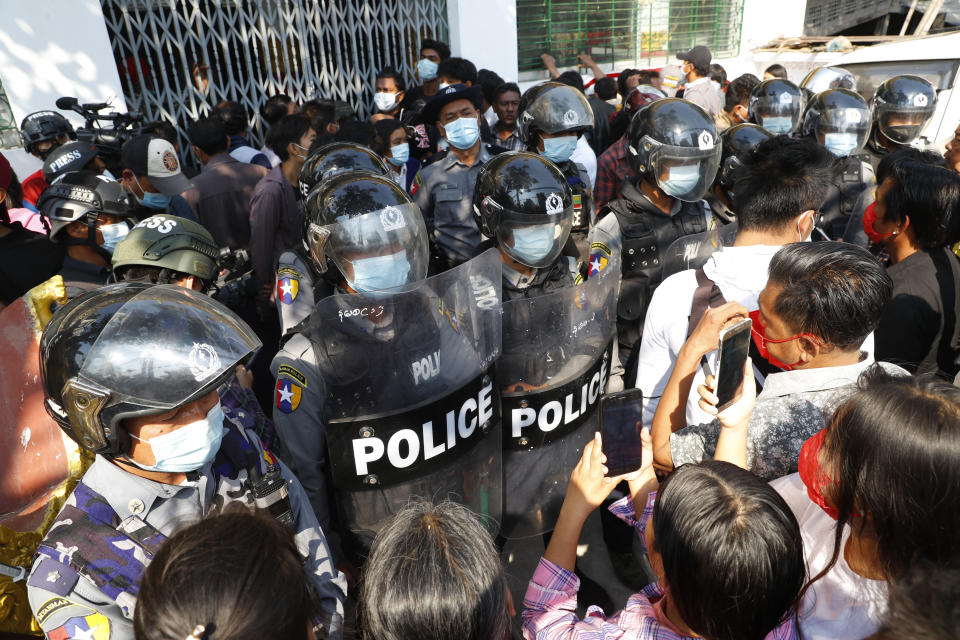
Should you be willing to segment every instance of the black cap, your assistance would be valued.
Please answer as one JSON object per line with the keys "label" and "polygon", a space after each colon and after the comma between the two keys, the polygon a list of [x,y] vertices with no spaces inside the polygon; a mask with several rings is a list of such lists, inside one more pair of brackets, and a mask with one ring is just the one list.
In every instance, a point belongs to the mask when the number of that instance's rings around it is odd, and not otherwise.
{"label": "black cap", "polygon": [[482,88],[479,86],[467,86],[459,83],[450,85],[442,89],[428,101],[423,111],[424,122],[430,124],[435,123],[439,118],[439,113],[444,106],[456,100],[466,99],[471,101],[475,108],[479,109],[482,103]]}
{"label": "black cap", "polygon": [[706,46],[698,45],[688,51],[677,54],[678,59],[691,62],[696,67],[701,68],[705,68],[710,65],[712,58],[710,50]]}

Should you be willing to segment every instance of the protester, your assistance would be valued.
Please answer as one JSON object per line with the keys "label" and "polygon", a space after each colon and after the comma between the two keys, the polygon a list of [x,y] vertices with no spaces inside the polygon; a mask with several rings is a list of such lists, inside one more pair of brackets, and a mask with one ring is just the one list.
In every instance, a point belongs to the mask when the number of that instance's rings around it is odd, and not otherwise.
{"label": "protester", "polygon": [[518,86],[514,83],[503,83],[492,93],[492,107],[498,120],[491,127],[491,134],[496,145],[508,150],[526,150],[526,145],[521,138],[517,122],[521,97],[521,93]]}
{"label": "protester", "polygon": [[688,51],[677,56],[683,63],[681,68],[686,78],[684,89],[683,98],[701,107],[712,117],[716,117],[723,108],[723,97],[718,85],[711,81],[710,74],[711,53],[707,47],[699,45]]}
{"label": "protester", "polygon": [[435,505],[428,502],[414,501],[397,513],[380,531],[374,541],[365,568],[360,597],[363,637],[367,640],[393,640],[399,638],[430,638],[436,640],[507,640],[510,636],[510,619],[515,612],[507,581],[491,536],[470,510],[449,500]]}
{"label": "protester", "polygon": [[374,123],[382,119],[386,119],[409,120],[409,114],[405,114],[402,106],[405,96],[406,84],[401,74],[394,67],[386,66],[379,71],[375,79],[375,87],[374,104],[377,112],[370,116],[370,121]]}
{"label": "protester", "polygon": [[619,104],[616,89],[616,84],[614,78],[602,77],[595,82],[593,95],[589,96],[589,101],[594,113],[594,132],[593,149],[598,156],[614,141],[609,140],[609,121],[617,111]]}
{"label": "protester", "polygon": [[777,78],[786,80],[788,78],[786,68],[782,65],[778,63],[771,64],[764,71],[763,76],[763,80]]}
{"label": "protester", "polygon": [[[283,116],[292,114],[296,112],[296,105],[290,97],[284,94],[275,94],[269,98],[260,109],[260,114],[262,122],[266,125],[263,129],[267,130],[279,121]],[[260,152],[267,156],[270,161],[272,167],[276,167],[280,162],[279,158],[266,144],[260,148]]]}
{"label": "protester", "polygon": [[894,284],[893,297],[877,328],[876,347],[878,357],[901,364],[913,373],[936,372],[952,380],[960,370],[957,361],[960,350],[957,319],[960,315],[960,303],[957,292],[960,281],[960,262],[950,248],[960,239],[960,176],[948,169],[910,161],[910,156],[896,152],[881,160],[883,170],[875,204],[867,209],[863,222],[864,229],[871,240],[883,246],[890,259],[888,270]]}
{"label": "protester", "polygon": [[400,187],[409,192],[412,183],[420,167],[419,161],[410,155],[407,129],[400,121],[390,118],[378,120],[374,125],[378,136],[382,141],[384,148],[383,157],[391,171],[391,176]]}
{"label": "protester", "polygon": [[[410,88],[406,93],[401,107],[413,114],[420,115],[430,98],[436,95],[440,88],[440,80],[438,76],[439,63],[450,57],[450,48],[446,43],[436,40],[426,38],[421,41],[419,53],[420,57],[416,67],[418,76],[422,84]],[[434,123],[427,121],[422,121],[429,126]]]}
{"label": "protester", "polygon": [[727,85],[724,100],[723,110],[716,115],[715,121],[719,134],[737,124],[748,122],[749,114],[749,104],[751,93],[760,82],[753,74],[745,74],[736,78]]}
{"label": "protester", "polygon": [[[676,364],[657,407],[651,430],[655,448],[655,459],[661,468],[698,461],[710,455],[723,428],[717,419],[703,424],[687,424],[684,415],[693,377],[703,357],[718,348],[720,332],[729,322],[749,317],[753,322],[751,333],[761,357],[783,370],[767,376],[748,425],[744,426],[746,460],[733,460],[767,481],[795,472],[801,445],[824,426],[824,417],[851,393],[860,374],[873,364],[873,357],[862,349],[867,336],[875,329],[893,286],[882,266],[863,248],[837,243],[793,243],[778,251],[769,264],[769,278],[758,298],[759,309],[752,313],[735,301],[707,311],[678,354]],[[700,396],[716,387],[715,377],[708,377],[698,389]],[[891,374],[906,374],[898,366],[880,363]],[[753,380],[752,365],[744,376]]]}
{"label": "protester", "polygon": [[488,69],[479,69],[477,73],[477,81],[482,88],[483,96],[481,107],[482,113],[485,120],[491,128],[496,121],[497,117],[493,109],[493,104],[495,97],[495,93],[499,87],[503,85],[505,81],[500,75],[493,71]]}
{"label": "protester", "polygon": [[202,172],[193,178],[191,188],[183,192],[182,196],[196,213],[199,221],[213,236],[220,247],[248,249],[250,245],[250,212],[252,196],[257,183],[270,172],[261,165],[240,162],[228,154],[229,139],[221,120],[217,118],[205,118],[192,123],[187,131],[194,153],[203,166]]}
{"label": "protester", "polygon": [[[629,140],[625,130],[597,159],[597,171],[593,194],[595,205],[598,211],[607,204],[618,197],[623,183],[634,175],[628,154]],[[631,91],[621,109],[613,119],[621,117],[628,122],[640,107],[663,97],[658,93],[652,93],[654,87],[638,86]],[[608,135],[612,136],[616,134],[613,120],[608,125]]]}
{"label": "protester", "polygon": [[214,115],[222,120],[227,134],[230,138],[228,153],[240,162],[253,163],[271,170],[272,166],[266,155],[254,148],[247,138],[249,126],[246,109],[239,103],[234,101],[221,101],[214,109]]}
{"label": "protester", "polygon": [[[786,503],[768,484],[728,463],[712,461],[681,467],[657,487],[647,440],[641,469],[625,476],[607,477],[599,434],[584,447],[583,456],[571,476],[559,519],[524,597],[523,621],[524,637],[542,640],[592,638],[666,640],[696,637],[727,640],[796,638],[792,609],[804,580],[805,571],[798,524]],[[581,529],[586,519],[622,479],[628,481],[631,495],[610,506],[611,511],[635,527],[658,580],[628,599],[625,609],[609,616],[593,605],[582,620],[576,616],[579,581],[574,572]]]}
{"label": "protester", "polygon": [[716,84],[721,91],[725,92],[728,86],[727,73],[723,66],[712,62],[709,67],[709,77],[711,81]]}
{"label": "protester", "polygon": [[133,623],[135,640],[216,640],[224,638],[239,640],[257,640],[268,637],[284,640],[310,640],[314,638],[312,618],[318,614],[310,584],[303,572],[303,556],[291,531],[272,518],[241,508],[230,508],[179,530],[167,540],[146,570],[140,587]]}

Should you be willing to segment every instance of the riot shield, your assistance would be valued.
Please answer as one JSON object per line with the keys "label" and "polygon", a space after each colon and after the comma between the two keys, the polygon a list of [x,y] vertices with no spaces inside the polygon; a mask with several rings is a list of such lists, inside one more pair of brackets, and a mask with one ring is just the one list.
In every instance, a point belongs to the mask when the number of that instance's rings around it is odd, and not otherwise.
{"label": "riot shield", "polygon": [[493,365],[501,349],[501,263],[498,251],[492,250],[442,274],[400,288],[374,293],[336,295],[323,299],[313,311],[308,332],[326,390],[324,421],[334,496],[342,527],[365,550],[385,521],[412,498],[451,499],[464,504],[486,519],[494,536],[501,516],[502,490],[500,398]]}
{"label": "riot shield", "polygon": [[725,246],[731,246],[735,240],[737,231],[737,222],[713,228],[705,232],[680,237],[671,244],[664,253],[662,268],[662,280],[675,273],[703,266],[713,253]]}
{"label": "riot shield", "polygon": [[611,372],[616,321],[616,304],[621,272],[619,246],[604,252],[611,245],[594,242],[593,246],[598,248],[592,259],[591,277],[583,283],[533,298],[513,300],[503,304],[503,353],[497,365],[497,375],[502,392],[504,459],[504,517],[500,533],[508,538],[523,538],[549,531],[555,524],[571,472],[579,460],[583,447],[599,426],[599,401]]}

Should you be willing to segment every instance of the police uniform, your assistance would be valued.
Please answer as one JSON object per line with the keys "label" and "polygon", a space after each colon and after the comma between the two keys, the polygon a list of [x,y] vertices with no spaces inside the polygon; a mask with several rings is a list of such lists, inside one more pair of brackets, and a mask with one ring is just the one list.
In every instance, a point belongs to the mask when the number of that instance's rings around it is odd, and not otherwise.
{"label": "police uniform", "polygon": [[305,570],[326,614],[332,616],[332,630],[341,627],[347,580],[333,567],[329,547],[303,490],[293,473],[262,446],[254,431],[247,429],[239,411],[224,408],[228,432],[216,460],[187,475],[187,481],[179,486],[160,483],[127,472],[121,467],[98,454],[41,544],[27,582],[28,597],[39,624],[48,638],[122,640],[133,637],[132,619],[140,576],[164,539],[186,523],[197,520],[235,500],[250,505],[249,491],[245,487],[248,472],[230,460],[229,448],[253,450],[263,472],[267,463],[278,463],[288,488],[298,547],[307,559]]}
{"label": "police uniform", "polygon": [[[716,224],[710,206],[703,200],[692,202],[674,200],[670,213],[665,214],[645,196],[633,181],[625,181],[621,188],[620,198],[609,203],[600,211],[595,227],[597,234],[618,239],[621,247],[622,280],[617,308],[617,332],[620,360],[626,366],[642,335],[643,321],[650,298],[662,279],[662,255],[675,240],[683,236],[704,232]],[[589,270],[591,274],[605,266],[611,252],[605,243],[591,240]]]}
{"label": "police uniform", "polygon": [[483,164],[500,152],[500,148],[493,145],[481,143],[477,161],[469,167],[461,162],[453,152],[449,151],[441,158],[420,170],[410,187],[411,194],[424,215],[432,245],[437,247],[450,266],[455,266],[466,261],[474,254],[482,239],[473,217],[472,208],[472,196],[478,173]]}
{"label": "police uniform", "polygon": [[822,216],[820,225],[831,240],[842,240],[851,217],[857,211],[857,203],[862,199],[864,192],[872,192],[876,184],[874,170],[870,163],[864,161],[861,154],[839,157],[834,166],[834,181],[820,210]]}
{"label": "police uniform", "polygon": [[299,323],[308,317],[314,306],[319,300],[333,293],[333,288],[324,279],[314,280],[315,271],[308,262],[309,258],[304,258],[298,249],[282,252],[278,262],[276,288],[276,305],[280,321],[281,335],[285,334]]}

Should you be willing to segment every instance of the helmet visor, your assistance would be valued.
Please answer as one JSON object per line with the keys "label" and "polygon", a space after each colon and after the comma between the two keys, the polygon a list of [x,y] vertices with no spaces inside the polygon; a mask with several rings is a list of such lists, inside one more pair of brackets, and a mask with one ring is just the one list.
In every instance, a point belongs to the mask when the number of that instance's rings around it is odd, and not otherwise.
{"label": "helmet visor", "polygon": [[920,102],[924,104],[910,107],[879,102],[875,108],[878,128],[882,134],[892,141],[899,144],[909,144],[918,138],[935,111],[935,103],[928,102],[925,94],[917,94],[914,98],[915,103]]}
{"label": "helmet visor", "polygon": [[[496,237],[499,247],[510,257],[520,263],[533,268],[541,268],[549,266],[557,259],[570,234],[573,216],[573,204],[553,215],[541,215],[529,214],[503,209],[500,215],[500,222],[496,230]],[[495,206],[491,199],[486,206]]]}
{"label": "helmet visor", "polygon": [[111,395],[120,400],[162,409],[176,408],[205,395],[220,385],[237,366],[261,346],[261,342],[250,328],[228,308],[213,302],[203,294],[174,285],[157,285],[144,290],[121,307],[105,326],[84,360],[79,377],[111,391]]}
{"label": "helmet visor", "polygon": [[426,229],[422,214],[415,203],[393,205],[355,217],[342,217],[335,223],[323,226],[311,224],[307,231],[310,251],[317,264],[325,264],[328,257],[333,261],[352,288],[358,291],[372,291],[392,288],[425,279],[427,271],[429,250]]}
{"label": "helmet visor", "polygon": [[837,155],[848,155],[855,152],[864,146],[869,136],[872,119],[869,109],[844,108],[826,110],[817,125],[816,132],[818,139]]}
{"label": "helmet visor", "polygon": [[533,101],[528,108],[528,113],[536,124],[537,128],[548,133],[555,133],[568,130],[592,128],[594,124],[593,111],[585,97],[575,89],[569,90],[565,87],[550,89]]}
{"label": "helmet visor", "polygon": [[722,153],[721,145],[712,143],[710,148],[682,147],[662,144],[650,152],[650,165],[659,186],[667,194],[680,200],[693,202],[701,199],[712,184],[717,174]]}
{"label": "helmet visor", "polygon": [[803,109],[803,101],[800,96],[785,92],[774,98],[764,96],[753,100],[750,105],[750,113],[753,121],[776,135],[787,134],[795,131],[802,115]]}

